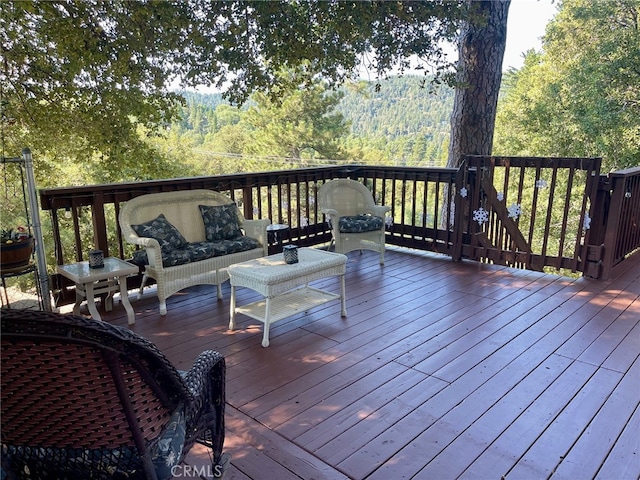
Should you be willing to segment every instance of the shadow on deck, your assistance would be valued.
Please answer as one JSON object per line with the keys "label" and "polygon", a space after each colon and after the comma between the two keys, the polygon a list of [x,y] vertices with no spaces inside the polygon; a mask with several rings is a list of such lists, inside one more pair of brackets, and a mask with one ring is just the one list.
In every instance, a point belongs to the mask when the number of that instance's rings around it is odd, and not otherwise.
{"label": "shadow on deck", "polygon": [[[347,268],[347,318],[340,318],[340,302],[333,302],[272,325],[270,347],[261,347],[261,323],[239,315],[235,332],[227,331],[230,287],[225,284],[223,301],[216,301],[215,287],[193,287],[169,298],[167,317],[159,317],[157,298],[150,294],[132,303],[136,312],[135,331],[153,341],[178,368],[188,368],[199,352],[209,348],[223,353],[227,361],[227,435],[224,449],[233,455],[226,479],[400,479],[498,479],[502,478],[637,479],[640,475],[640,255],[616,278],[606,281],[571,278],[472,262],[453,262],[447,258],[406,249],[388,248],[384,267],[374,252],[350,253]],[[118,305],[102,318],[126,327],[124,310]],[[206,464],[206,454],[195,446],[188,463],[198,467]],[[260,298],[254,291],[238,289],[239,305]],[[313,284],[338,293],[339,281],[331,277]]]}

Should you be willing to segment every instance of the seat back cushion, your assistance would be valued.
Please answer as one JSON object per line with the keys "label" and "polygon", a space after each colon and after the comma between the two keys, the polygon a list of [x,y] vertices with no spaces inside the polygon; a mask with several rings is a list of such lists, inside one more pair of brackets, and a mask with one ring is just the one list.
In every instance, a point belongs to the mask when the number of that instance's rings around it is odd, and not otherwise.
{"label": "seat back cushion", "polygon": [[220,240],[230,240],[238,237],[242,235],[238,214],[238,210],[236,204],[232,203],[217,206],[213,205],[198,205],[204,223],[205,233],[205,237],[207,241],[212,242]]}
{"label": "seat back cushion", "polygon": [[131,226],[136,233],[141,237],[155,238],[159,243],[162,252],[167,253],[187,245],[187,241],[176,227],[170,222],[166,218],[163,213],[154,219],[141,224]]}

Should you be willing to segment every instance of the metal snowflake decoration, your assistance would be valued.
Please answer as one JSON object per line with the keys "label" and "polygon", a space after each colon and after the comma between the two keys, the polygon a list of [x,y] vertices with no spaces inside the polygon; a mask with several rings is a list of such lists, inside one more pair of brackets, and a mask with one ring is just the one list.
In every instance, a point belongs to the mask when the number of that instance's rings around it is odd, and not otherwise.
{"label": "metal snowflake decoration", "polygon": [[508,217],[514,219],[512,220],[516,220],[521,214],[521,206],[520,204],[512,203],[507,209],[508,213]]}
{"label": "metal snowflake decoration", "polygon": [[498,192],[497,195],[497,200],[499,201],[503,201],[504,199],[504,193],[502,192]]}
{"label": "metal snowflake decoration", "polygon": [[548,185],[546,180],[544,179],[539,179],[537,180],[536,181],[536,185],[535,183],[536,188],[541,189],[548,187],[546,186]]}
{"label": "metal snowflake decoration", "polygon": [[591,222],[591,218],[588,213],[585,212],[584,220],[583,224],[583,228],[585,231],[590,229]]}
{"label": "metal snowflake decoration", "polygon": [[449,215],[449,222],[452,229],[455,222],[455,203],[453,200],[450,202]]}
{"label": "metal snowflake decoration", "polygon": [[459,192],[461,197],[466,198],[468,193],[468,189],[467,191],[466,187],[462,187]]}
{"label": "metal snowflake decoration", "polygon": [[477,210],[473,210],[473,220],[477,222],[481,225],[487,222],[489,218],[489,212],[483,208],[482,207]]}

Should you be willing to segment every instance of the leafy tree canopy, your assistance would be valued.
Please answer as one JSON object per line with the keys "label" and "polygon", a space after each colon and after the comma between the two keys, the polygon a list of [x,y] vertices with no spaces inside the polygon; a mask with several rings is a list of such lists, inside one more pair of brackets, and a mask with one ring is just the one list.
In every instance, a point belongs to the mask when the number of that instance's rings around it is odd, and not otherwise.
{"label": "leafy tree canopy", "polygon": [[[361,64],[382,76],[387,70],[407,68],[410,55],[417,55],[428,60],[436,73],[442,73],[449,65],[441,49],[441,40],[454,38],[458,22],[468,14],[464,1],[363,2],[319,1],[225,1],[195,0],[168,2],[96,1],[55,0],[29,1],[0,2],[0,48],[2,55],[0,79],[4,118],[14,120],[6,136],[7,150],[18,151],[26,144],[39,154],[60,160],[77,159],[96,165],[106,181],[136,171],[135,179],[147,177],[153,169],[169,172],[176,168],[139,141],[139,128],[149,131],[176,118],[179,98],[169,90],[173,86],[212,85],[228,89],[229,98],[240,104],[255,90],[274,91],[280,70],[303,64],[309,73],[303,77],[309,86],[317,74],[334,86],[352,75]],[[140,159],[146,157],[149,171],[143,169]],[[300,85],[278,85],[284,89]]]}
{"label": "leafy tree canopy", "polygon": [[138,138],[137,129],[139,125],[151,129],[176,114],[175,95],[164,89],[166,81],[178,72],[170,59],[184,36],[179,28],[172,28],[172,19],[187,17],[187,10],[181,3],[137,2],[16,1],[0,3],[0,44],[2,59],[0,74],[1,96],[6,102],[1,115],[13,124],[6,134],[6,149],[19,152],[22,146],[29,145],[41,155],[46,152],[56,160],[81,159],[87,164],[93,162],[108,180],[110,172],[136,171],[144,177],[144,171],[139,162],[140,157],[154,159]]}
{"label": "leafy tree canopy", "polygon": [[205,0],[197,0],[192,3],[193,10],[198,16],[198,22],[189,39],[193,47],[191,69],[184,78],[192,85],[202,84],[223,87],[227,81],[231,81],[230,98],[237,103],[242,103],[252,91],[259,89],[265,90],[277,83],[280,69],[304,64],[312,74],[319,74],[333,86],[354,75],[358,67],[362,66],[380,76],[394,68],[402,71],[408,67],[411,55],[420,57],[434,67],[434,73],[442,74],[451,65],[443,52],[441,40],[454,40],[460,20],[470,17],[467,2],[459,0],[439,2],[425,1],[398,2],[378,1],[351,2],[333,1],[256,1],[212,2]]}
{"label": "leafy tree canopy", "polygon": [[605,2],[585,0],[563,0],[558,14],[547,28],[542,53],[528,52],[523,69],[509,74],[505,82],[506,94],[500,106],[497,123],[496,152],[507,154],[563,156],[602,156],[606,170],[638,165],[640,160],[640,4],[635,0],[613,0]]}

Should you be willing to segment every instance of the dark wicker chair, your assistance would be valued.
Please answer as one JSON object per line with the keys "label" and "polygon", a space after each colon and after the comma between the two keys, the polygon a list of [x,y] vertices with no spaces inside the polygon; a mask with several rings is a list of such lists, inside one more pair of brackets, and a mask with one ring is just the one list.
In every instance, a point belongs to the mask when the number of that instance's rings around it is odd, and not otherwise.
{"label": "dark wicker chair", "polygon": [[209,351],[201,352],[190,371],[179,373],[153,344],[127,329],[83,317],[45,312],[3,309],[1,313],[1,425],[3,478],[48,479],[150,479],[169,478],[179,464],[196,441],[212,449],[212,475],[220,474],[229,458],[222,454],[224,440],[225,360],[218,352]]}

